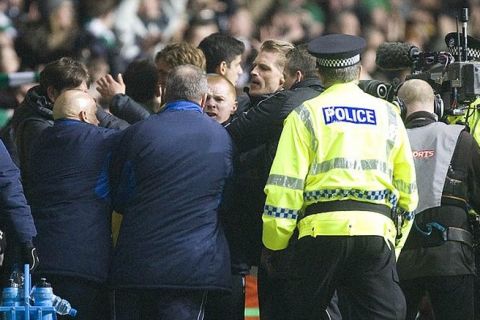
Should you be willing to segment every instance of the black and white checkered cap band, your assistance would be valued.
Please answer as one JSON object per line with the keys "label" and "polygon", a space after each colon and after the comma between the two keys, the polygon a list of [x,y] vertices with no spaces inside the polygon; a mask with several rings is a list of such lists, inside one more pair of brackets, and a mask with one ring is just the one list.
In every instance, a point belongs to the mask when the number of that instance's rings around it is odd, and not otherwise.
{"label": "black and white checkered cap band", "polygon": [[358,54],[350,58],[340,59],[318,58],[317,61],[318,65],[320,65],[326,67],[337,68],[342,67],[346,67],[354,65],[360,61],[360,54]]}
{"label": "black and white checkered cap band", "polygon": [[[478,49],[467,48],[467,57],[470,59],[480,60],[480,50]],[[451,54],[455,56],[458,55],[458,47],[449,47],[449,50]]]}

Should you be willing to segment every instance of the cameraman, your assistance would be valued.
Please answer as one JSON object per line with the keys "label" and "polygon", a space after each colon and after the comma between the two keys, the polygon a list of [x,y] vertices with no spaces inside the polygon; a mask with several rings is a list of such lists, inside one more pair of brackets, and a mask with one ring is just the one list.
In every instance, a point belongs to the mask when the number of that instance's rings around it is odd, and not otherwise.
{"label": "cameraman", "polygon": [[478,212],[480,208],[480,148],[472,136],[460,125],[447,125],[437,121],[440,116],[434,113],[434,102],[435,98],[433,90],[427,82],[415,78],[405,82],[398,91],[398,97],[404,101],[406,108],[406,118],[405,123],[411,144],[416,168],[419,203],[414,224],[399,258],[397,266],[403,290],[407,301],[407,319],[415,319],[420,300],[428,291],[436,320],[465,319],[474,319],[474,287],[475,267],[472,232],[468,212],[470,205]]}

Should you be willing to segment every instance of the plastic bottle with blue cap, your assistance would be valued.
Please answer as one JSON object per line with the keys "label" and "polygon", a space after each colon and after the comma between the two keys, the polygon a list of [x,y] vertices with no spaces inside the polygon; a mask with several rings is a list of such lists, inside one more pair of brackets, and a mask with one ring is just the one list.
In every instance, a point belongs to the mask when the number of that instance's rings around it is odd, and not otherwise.
{"label": "plastic bottle with blue cap", "polygon": [[[69,315],[73,317],[77,314],[77,310],[71,307],[70,303],[66,300],[59,297],[54,294],[51,285],[47,282],[45,278],[41,278],[39,283],[34,287],[32,294],[35,302],[34,306],[52,306],[55,310],[57,314],[64,315]],[[52,320],[53,316],[49,315],[42,316],[42,320]]]}

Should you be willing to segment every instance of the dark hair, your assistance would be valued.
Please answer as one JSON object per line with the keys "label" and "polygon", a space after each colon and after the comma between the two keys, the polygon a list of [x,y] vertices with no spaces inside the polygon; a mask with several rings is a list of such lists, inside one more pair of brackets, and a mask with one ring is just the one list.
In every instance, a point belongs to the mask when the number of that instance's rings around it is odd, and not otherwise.
{"label": "dark hair", "polygon": [[64,57],[47,64],[40,73],[39,78],[40,89],[46,94],[48,87],[52,86],[56,91],[60,92],[66,89],[70,89],[78,87],[85,81],[88,87],[90,84],[90,78],[87,67],[82,63],[70,57]]}
{"label": "dark hair", "polygon": [[208,90],[207,79],[205,72],[197,66],[189,65],[181,65],[171,70],[167,78],[165,89],[165,101],[166,103],[178,100],[199,101],[203,95],[207,93]]}
{"label": "dark hair", "polygon": [[285,67],[285,71],[292,75],[297,71],[301,71],[305,79],[314,78],[318,78],[318,71],[316,65],[316,58],[307,51],[308,44],[301,44],[292,49],[286,54],[287,62]]}
{"label": "dark hair", "polygon": [[203,39],[200,43],[198,47],[202,50],[205,56],[206,60],[206,69],[207,73],[214,73],[216,68],[220,65],[222,61],[226,62],[227,66],[230,66],[230,64],[238,55],[242,55],[245,49],[245,46],[243,42],[233,37],[223,33],[213,33]]}
{"label": "dark hair", "polygon": [[126,87],[126,94],[136,101],[142,103],[147,102],[154,98],[158,86],[159,74],[153,61],[149,59],[138,59],[130,63],[124,73],[123,77]]}

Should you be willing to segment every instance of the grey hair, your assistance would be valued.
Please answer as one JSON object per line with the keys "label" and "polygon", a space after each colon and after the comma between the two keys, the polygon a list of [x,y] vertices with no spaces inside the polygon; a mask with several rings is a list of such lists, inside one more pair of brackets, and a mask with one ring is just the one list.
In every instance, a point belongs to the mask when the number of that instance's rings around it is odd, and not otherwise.
{"label": "grey hair", "polygon": [[207,94],[208,90],[207,77],[204,71],[200,68],[193,65],[186,64],[186,65],[177,66],[170,71],[166,80],[165,91],[165,103],[181,100],[185,100],[197,102],[201,100],[204,95]]}
{"label": "grey hair", "polygon": [[360,72],[361,68],[359,63],[351,66],[340,68],[334,68],[319,66],[317,64],[318,70],[322,80],[322,84],[326,87],[330,87],[332,85],[339,83],[345,83],[353,81],[358,79]]}

